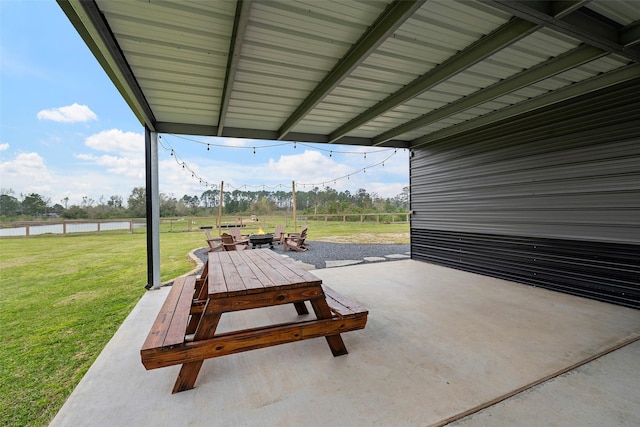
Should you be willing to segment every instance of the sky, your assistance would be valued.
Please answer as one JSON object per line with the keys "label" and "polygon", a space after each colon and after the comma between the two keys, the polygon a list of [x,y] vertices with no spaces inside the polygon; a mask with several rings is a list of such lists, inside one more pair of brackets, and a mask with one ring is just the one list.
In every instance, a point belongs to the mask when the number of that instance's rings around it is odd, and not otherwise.
{"label": "sky", "polygon": [[[106,202],[112,196],[120,196],[126,202],[133,188],[145,185],[144,145],[144,129],[54,0],[0,0],[0,186],[4,192],[11,190],[16,198],[37,192],[52,204],[79,204],[83,201]],[[385,198],[397,196],[409,182],[409,151],[364,147],[160,134],[159,145],[159,192],[181,199],[183,195],[199,196],[208,189],[217,189],[224,180],[224,190],[256,190],[290,191],[294,181],[298,192],[328,186],[336,190],[354,193],[361,188]]]}

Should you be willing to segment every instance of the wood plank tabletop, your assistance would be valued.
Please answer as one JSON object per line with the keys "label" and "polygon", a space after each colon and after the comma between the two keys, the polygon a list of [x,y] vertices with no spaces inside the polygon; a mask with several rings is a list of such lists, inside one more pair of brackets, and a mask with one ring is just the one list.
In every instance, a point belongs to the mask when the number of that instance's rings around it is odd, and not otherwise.
{"label": "wood plank tabletop", "polygon": [[268,290],[293,288],[311,286],[317,286],[322,283],[321,279],[296,265],[290,258],[279,255],[270,249],[252,249],[254,250],[210,252],[208,259],[209,298],[222,298],[231,296],[264,292]]}

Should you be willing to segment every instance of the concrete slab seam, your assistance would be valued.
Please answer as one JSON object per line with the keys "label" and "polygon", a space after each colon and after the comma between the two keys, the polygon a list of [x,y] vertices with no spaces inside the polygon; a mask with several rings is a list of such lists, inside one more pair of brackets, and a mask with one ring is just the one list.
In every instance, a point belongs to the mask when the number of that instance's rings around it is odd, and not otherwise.
{"label": "concrete slab seam", "polygon": [[576,363],[523,386],[501,396],[497,397],[468,410],[462,412],[446,419],[430,425],[429,427],[441,427],[481,411],[528,390],[569,372],[607,355],[615,351],[632,344],[640,340],[640,335],[636,335],[594,355],[588,357]]}

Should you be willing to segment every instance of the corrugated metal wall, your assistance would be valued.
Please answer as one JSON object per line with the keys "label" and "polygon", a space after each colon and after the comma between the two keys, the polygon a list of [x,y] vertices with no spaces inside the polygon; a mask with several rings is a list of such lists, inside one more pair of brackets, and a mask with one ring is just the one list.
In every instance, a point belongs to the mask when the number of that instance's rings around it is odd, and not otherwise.
{"label": "corrugated metal wall", "polygon": [[634,307],[640,308],[640,79],[632,82],[497,125],[414,150],[411,162],[412,258],[418,259]]}

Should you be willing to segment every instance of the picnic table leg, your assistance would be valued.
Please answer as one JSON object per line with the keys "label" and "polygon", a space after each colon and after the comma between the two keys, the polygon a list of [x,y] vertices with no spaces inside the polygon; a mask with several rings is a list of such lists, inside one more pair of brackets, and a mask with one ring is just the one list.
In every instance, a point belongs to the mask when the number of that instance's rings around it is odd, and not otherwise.
{"label": "picnic table leg", "polygon": [[[175,393],[191,389],[193,388],[203,362],[202,360],[192,362],[183,364],[181,368],[173,389],[172,393]],[[212,312],[207,310],[209,301],[208,301],[201,316],[200,321],[195,331],[193,340],[196,341],[213,337],[222,313],[218,312]]]}
{"label": "picnic table leg", "polygon": [[[340,334],[335,334],[337,335],[325,336],[325,337],[328,344],[334,357],[337,356],[348,354],[348,352]],[[333,317],[332,313],[324,297],[316,299],[310,301],[313,309],[318,319],[329,319]]]}
{"label": "picnic table leg", "polygon": [[181,368],[177,379],[174,385],[172,392],[174,394],[182,391],[189,390],[193,388],[198,374],[203,362],[202,360],[199,361],[183,364]]}
{"label": "picnic table leg", "polygon": [[302,302],[297,302],[293,303],[298,315],[304,315],[309,314],[309,312],[303,300]]}

